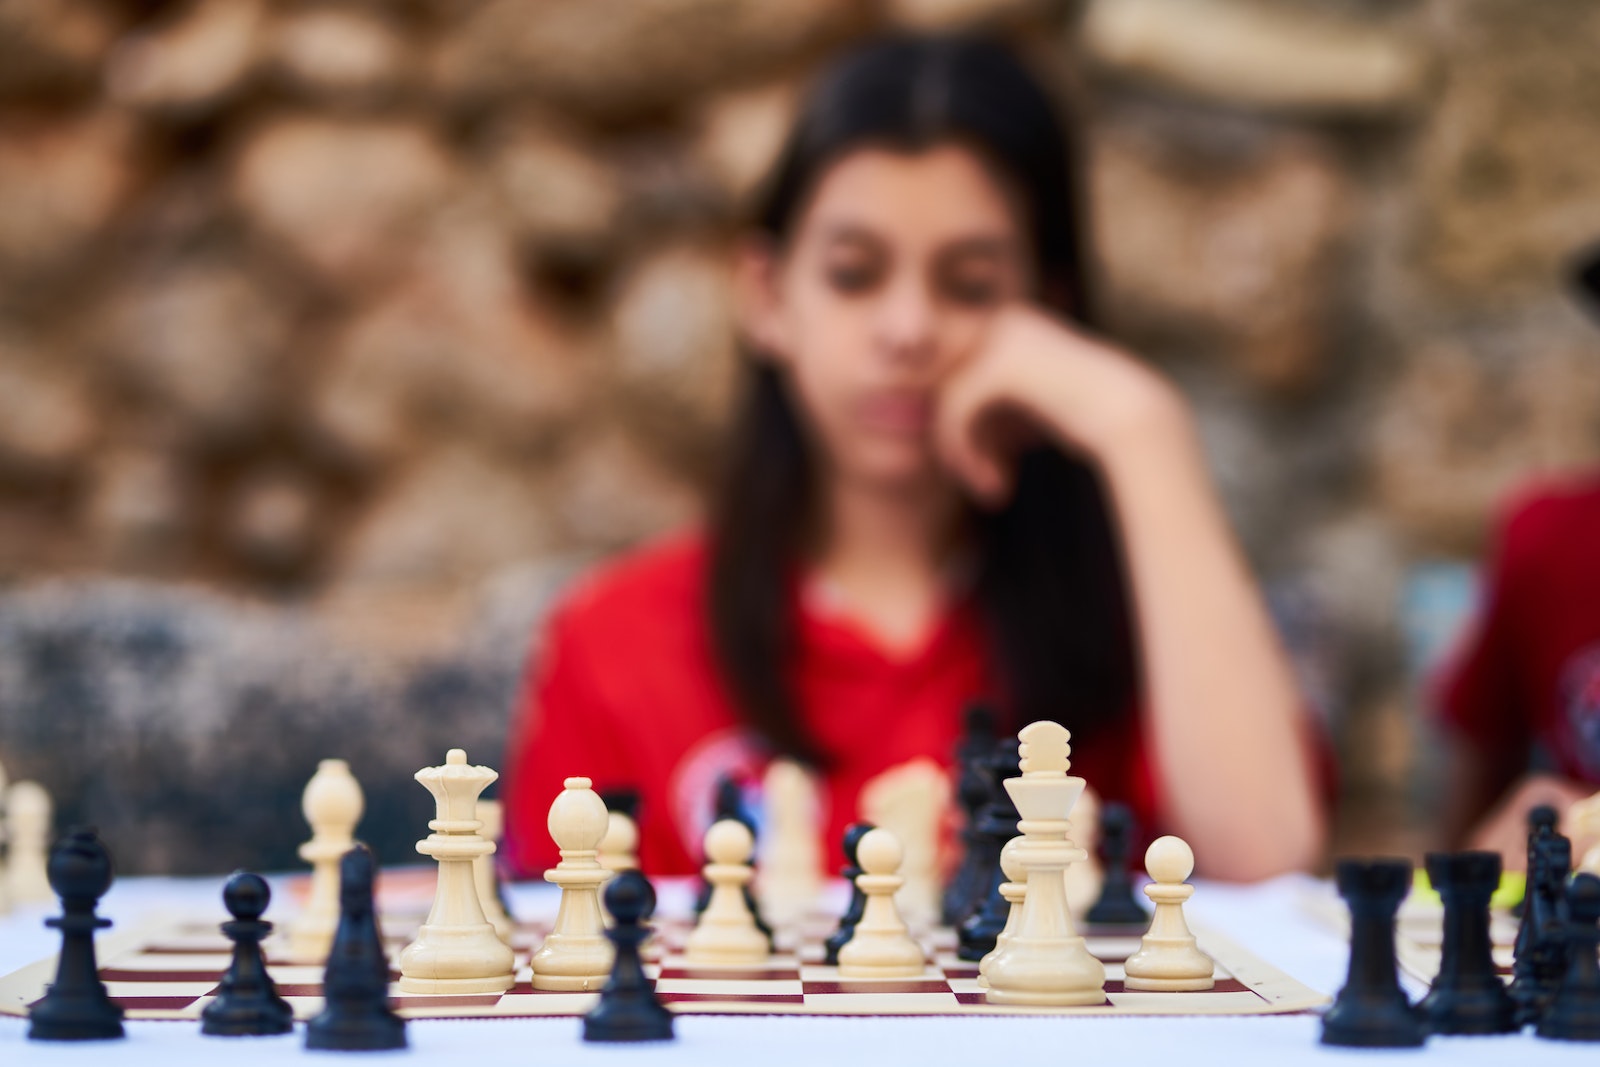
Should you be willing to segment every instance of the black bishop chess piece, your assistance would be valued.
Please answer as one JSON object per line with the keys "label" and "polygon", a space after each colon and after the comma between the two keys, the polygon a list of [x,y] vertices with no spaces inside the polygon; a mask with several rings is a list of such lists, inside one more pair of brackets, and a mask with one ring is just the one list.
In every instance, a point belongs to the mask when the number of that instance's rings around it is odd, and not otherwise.
{"label": "black bishop chess piece", "polygon": [[989,795],[984,761],[994,745],[996,729],[994,712],[986,704],[969,705],[965,712],[963,734],[955,752],[956,782],[956,799],[962,813],[960,837],[962,849],[961,860],[941,896],[941,924],[951,927],[958,926],[981,901],[989,869],[984,859],[976,825],[978,810]]}
{"label": "black bishop chess piece", "polygon": [[660,1002],[642,965],[641,948],[652,932],[645,922],[654,910],[655,896],[649,881],[636,870],[624,870],[611,879],[603,891],[604,904],[615,922],[605,933],[615,947],[613,967],[596,1006],[584,1016],[582,1039],[591,1042],[638,1042],[672,1040],[674,1036],[672,1013]]}
{"label": "black bishop chess piece", "polygon": [[1536,1032],[1540,1037],[1571,1041],[1600,1042],[1600,879],[1589,873],[1579,873],[1571,878],[1565,893],[1567,917],[1568,965],[1560,986],[1537,1025]]}
{"label": "black bishop chess piece", "polygon": [[1137,827],[1132,811],[1127,805],[1117,802],[1108,802],[1102,807],[1099,825],[1099,848],[1103,872],[1103,881],[1099,897],[1084,915],[1085,922],[1096,925],[1147,926],[1150,914],[1137,901],[1132,870],[1132,853]]}
{"label": "black bishop chess piece", "polygon": [[1401,859],[1382,859],[1369,861],[1345,860],[1338,862],[1336,877],[1338,891],[1348,904],[1351,916],[1351,947],[1347,980],[1323,1019],[1321,1044],[1351,1047],[1418,1047],[1426,1041],[1427,1029],[1423,1015],[1409,1002],[1399,983],[1394,938],[1395,916],[1411,885],[1411,863]]}
{"label": "black bishop chess piece", "polygon": [[406,1048],[405,1021],[391,1010],[388,999],[390,972],[374,909],[374,860],[368,847],[358,844],[340,859],[340,917],[324,975],[325,1009],[307,1024],[305,1047],[312,1050],[373,1051]]}
{"label": "black bishop chess piece", "polygon": [[1431,1032],[1441,1034],[1483,1035],[1517,1032],[1517,1009],[1495,967],[1490,934],[1490,900],[1499,883],[1502,864],[1499,852],[1471,851],[1456,853],[1429,853],[1425,859],[1428,877],[1444,902],[1444,928],[1440,970],[1419,1007],[1426,1017]]}
{"label": "black bishop chess piece", "polygon": [[842,840],[842,849],[847,863],[840,871],[840,876],[851,886],[849,901],[836,930],[825,941],[824,964],[837,967],[839,953],[854,935],[856,927],[864,916],[867,895],[856,885],[856,879],[864,872],[859,863],[858,850],[861,839],[874,828],[872,823],[856,822],[847,827]]}
{"label": "black bishop chess piece", "polygon": [[29,1039],[45,1041],[76,1041],[124,1038],[123,1013],[111,1000],[98,974],[93,932],[111,926],[110,921],[96,915],[97,904],[112,885],[113,872],[110,854],[93,829],[82,828],[71,831],[51,848],[46,871],[51,888],[61,900],[62,916],[47,920],[46,925],[61,931],[62,943],[55,979],[42,999],[30,1009]]}
{"label": "black bishop chess piece", "polygon": [[1568,959],[1566,882],[1571,869],[1571,841],[1554,831],[1533,840],[1526,898],[1527,906],[1516,944],[1510,993],[1518,1008],[1518,1021],[1524,1025],[1539,1022],[1567,970]]}
{"label": "black bishop chess piece", "polygon": [[254,873],[239,871],[232,875],[223,889],[224,904],[233,919],[220,925],[222,931],[234,944],[230,965],[220,980],[217,996],[203,1009],[201,1033],[214,1036],[261,1036],[283,1034],[292,1031],[292,1009],[280,996],[266,968],[261,943],[274,926],[261,918],[271,900],[270,890],[264,879]]}
{"label": "black bishop chess piece", "polygon": [[983,836],[984,853],[993,856],[992,868],[985,876],[985,894],[981,903],[959,927],[957,954],[962,961],[979,961],[992,950],[1010,915],[1011,905],[1001,894],[1000,887],[1006,880],[1000,864],[1000,853],[1006,842],[1017,835],[1018,812],[1003,784],[1005,779],[1020,775],[1019,745],[1015,736],[997,740],[986,764],[988,775],[988,797],[979,812],[978,829]]}

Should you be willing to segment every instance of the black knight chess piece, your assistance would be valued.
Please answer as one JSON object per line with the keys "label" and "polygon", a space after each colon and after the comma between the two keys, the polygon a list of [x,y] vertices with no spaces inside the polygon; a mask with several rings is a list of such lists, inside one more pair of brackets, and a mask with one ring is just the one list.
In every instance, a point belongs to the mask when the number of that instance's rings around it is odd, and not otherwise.
{"label": "black knight chess piece", "polygon": [[1571,869],[1571,841],[1556,832],[1534,839],[1534,853],[1530,866],[1526,910],[1518,938],[1510,992],[1518,1008],[1518,1022],[1525,1025],[1540,1021],[1566,970],[1568,960],[1566,882]]}
{"label": "black knight chess piece", "polygon": [[983,764],[995,744],[995,713],[985,704],[973,704],[966,709],[963,735],[955,754],[955,765],[957,769],[956,797],[963,815],[960,836],[962,847],[961,861],[946,887],[941,899],[941,923],[946,926],[959,926],[981,902],[989,869],[977,825],[977,812],[988,796],[987,773]]}
{"label": "black knight chess piece", "polygon": [[1394,937],[1395,916],[1412,883],[1410,861],[1381,859],[1370,861],[1346,860],[1338,862],[1336,879],[1339,892],[1349,906],[1351,917],[1351,947],[1347,980],[1323,1019],[1321,1044],[1351,1047],[1418,1047],[1426,1041],[1427,1029],[1423,1015],[1410,1004],[1399,984]]}
{"label": "black knight chess piece", "polygon": [[643,922],[654,909],[654,892],[647,879],[636,870],[623,870],[610,880],[603,892],[605,906],[615,922],[606,932],[615,947],[613,967],[596,1006],[583,1019],[583,1040],[593,1042],[637,1042],[671,1040],[674,1036],[672,1013],[660,1002],[642,966],[641,947],[652,931]]}
{"label": "black knight chess piece", "polygon": [[60,930],[63,938],[55,979],[42,999],[30,1009],[29,1039],[45,1041],[76,1041],[124,1038],[123,1013],[111,1000],[98,975],[93,932],[111,926],[110,921],[96,915],[97,904],[111,886],[113,875],[111,856],[92,828],[74,829],[52,847],[47,866],[48,881],[61,902],[62,916],[48,920],[45,925]]}
{"label": "black knight chess piece", "polygon": [[841,877],[851,886],[849,901],[836,930],[825,942],[824,964],[837,967],[839,951],[849,942],[864,914],[867,896],[856,884],[856,878],[865,872],[859,865],[858,848],[861,840],[874,826],[865,822],[856,822],[847,827],[842,840],[842,847],[847,863],[840,871]]}
{"label": "black knight chess piece", "polygon": [[1135,895],[1131,864],[1134,837],[1137,829],[1132,811],[1126,804],[1110,802],[1102,806],[1099,829],[1100,852],[1104,875],[1100,895],[1084,916],[1086,922],[1095,925],[1116,925],[1143,926],[1149,923],[1149,913],[1139,904]]}
{"label": "black knight chess piece", "polygon": [[[1511,914],[1520,920],[1525,914],[1531,893],[1531,883],[1535,851],[1539,840],[1557,832],[1559,816],[1555,808],[1548,805],[1537,805],[1529,810],[1526,817],[1528,858],[1526,870],[1528,881],[1523,897],[1511,908]],[[1519,942],[1522,931],[1519,927]]]}
{"label": "black knight chess piece", "polygon": [[383,948],[373,898],[374,860],[368,847],[358,844],[341,858],[340,918],[324,975],[325,1009],[307,1024],[306,1049],[342,1051],[370,1051],[406,1048],[405,1021],[393,1012],[388,1002],[389,963]]}
{"label": "black knight chess piece", "polygon": [[1561,1040],[1591,1042],[1600,1041],[1600,879],[1591,874],[1580,873],[1572,877],[1566,888],[1568,957],[1567,969],[1558,989],[1538,1023],[1536,1033],[1541,1037]]}
{"label": "black knight chess piece", "polygon": [[989,795],[979,812],[978,829],[984,839],[982,845],[986,856],[992,852],[993,864],[985,879],[986,891],[982,902],[959,927],[957,956],[965,961],[979,961],[992,950],[1009,917],[1011,905],[1001,894],[1000,887],[1006,880],[1000,864],[1000,853],[1006,842],[1017,834],[1018,812],[1003,784],[1005,779],[1020,775],[1018,740],[1014,737],[1006,737],[997,741],[986,764],[989,780]]}
{"label": "black knight chess piece", "polygon": [[270,890],[264,879],[253,873],[240,871],[232,875],[224,887],[224,903],[232,919],[221,924],[221,931],[235,944],[230,965],[220,980],[218,994],[203,1010],[201,1032],[213,1036],[261,1036],[287,1033],[292,1030],[292,1008],[278,995],[275,984],[266,969],[261,943],[274,926],[261,918],[270,902]]}
{"label": "black knight chess piece", "polygon": [[1498,852],[1472,851],[1457,853],[1429,853],[1426,858],[1426,868],[1433,887],[1439,892],[1444,904],[1444,926],[1441,965],[1429,991],[1419,1005],[1432,1033],[1481,1035],[1517,1032],[1520,1027],[1516,1020],[1517,1008],[1495,968],[1490,935],[1490,900],[1499,883],[1502,863]]}

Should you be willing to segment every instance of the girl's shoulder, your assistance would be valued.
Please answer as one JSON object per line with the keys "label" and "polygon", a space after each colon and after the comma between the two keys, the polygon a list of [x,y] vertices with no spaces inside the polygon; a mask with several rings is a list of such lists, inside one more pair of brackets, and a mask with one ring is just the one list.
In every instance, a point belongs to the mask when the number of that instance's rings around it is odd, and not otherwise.
{"label": "girl's shoulder", "polygon": [[703,533],[696,529],[669,535],[622,553],[582,575],[567,589],[556,609],[555,624],[566,638],[594,635],[610,640],[625,638],[644,626],[656,631],[697,624],[701,618],[706,550]]}

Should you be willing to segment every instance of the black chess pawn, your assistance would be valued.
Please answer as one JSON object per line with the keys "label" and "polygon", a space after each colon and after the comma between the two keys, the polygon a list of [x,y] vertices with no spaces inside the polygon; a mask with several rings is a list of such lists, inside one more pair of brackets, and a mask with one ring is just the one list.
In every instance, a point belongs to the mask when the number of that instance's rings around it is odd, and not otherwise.
{"label": "black chess pawn", "polygon": [[[1519,920],[1525,915],[1532,889],[1532,873],[1537,840],[1556,832],[1559,820],[1559,815],[1554,807],[1547,805],[1537,805],[1529,810],[1526,816],[1528,863],[1526,870],[1528,877],[1523,896],[1511,909],[1511,914]],[[1519,926],[1519,942],[1522,930]]]}
{"label": "black chess pawn", "polygon": [[961,859],[941,898],[941,922],[947,926],[958,926],[980,904],[990,869],[983,852],[977,825],[977,812],[988,797],[988,784],[984,761],[993,748],[995,737],[995,715],[986,704],[973,704],[966,709],[963,735],[955,753],[956,781],[956,797],[963,816],[960,833],[962,849]]}
{"label": "black chess pawn", "polygon": [[261,919],[270,901],[270,890],[264,879],[253,873],[240,871],[232,875],[224,887],[223,900],[232,920],[221,924],[221,931],[235,944],[230,966],[221,978],[217,995],[203,1010],[201,1033],[214,1036],[261,1036],[287,1033],[292,1030],[292,1009],[278,994],[275,984],[266,969],[261,943],[274,925]]}
{"label": "black chess pawn", "polygon": [[604,902],[615,923],[605,932],[615,947],[613,968],[595,1007],[583,1017],[583,1040],[593,1042],[636,1042],[670,1040],[674,1037],[672,1013],[661,1003],[643,969],[641,946],[652,932],[643,922],[654,908],[654,892],[647,879],[636,870],[624,870],[611,879],[603,891]]}
{"label": "black chess pawn", "polygon": [[46,871],[51,888],[61,900],[62,916],[46,921],[46,925],[61,931],[62,941],[56,977],[43,998],[30,1009],[29,1039],[48,1041],[104,1040],[124,1037],[123,1011],[111,1001],[98,975],[93,932],[111,925],[110,921],[96,916],[97,903],[112,884],[112,864],[108,851],[93,829],[75,829],[52,846]]}
{"label": "black chess pawn", "polygon": [[1427,1033],[1424,1017],[1409,1002],[1399,984],[1394,939],[1394,921],[1400,905],[1411,886],[1411,863],[1399,860],[1346,860],[1338,862],[1336,879],[1339,892],[1348,904],[1351,915],[1351,948],[1347,981],[1323,1019],[1321,1044],[1355,1047],[1415,1047],[1424,1044]]}
{"label": "black chess pawn", "polygon": [[857,925],[863,917],[866,903],[866,895],[856,884],[856,878],[865,872],[860,866],[857,852],[860,841],[873,827],[871,823],[857,822],[847,827],[842,840],[842,848],[847,862],[840,872],[841,876],[851,887],[849,902],[836,930],[825,942],[824,964],[837,967],[839,952],[853,936]]}
{"label": "black chess pawn", "polygon": [[1132,811],[1126,804],[1109,802],[1102,806],[1099,827],[1099,849],[1104,875],[1099,897],[1084,916],[1085,922],[1095,925],[1114,925],[1145,926],[1149,921],[1149,913],[1139,904],[1135,895],[1131,861],[1133,843],[1137,828]]}
{"label": "black chess pawn", "polygon": [[1432,1033],[1484,1035],[1517,1032],[1516,1007],[1496,969],[1492,956],[1489,903],[1499,883],[1502,863],[1498,852],[1475,851],[1450,854],[1430,853],[1426,858],[1426,868],[1433,887],[1439,892],[1444,904],[1444,931],[1440,969],[1420,1006]]}
{"label": "black chess pawn", "polygon": [[1568,966],[1560,986],[1537,1025],[1536,1032],[1540,1037],[1573,1041],[1600,1042],[1600,878],[1581,872],[1569,881],[1565,895],[1568,919]]}
{"label": "black chess pawn", "polygon": [[985,895],[980,905],[959,927],[957,955],[962,960],[979,961],[992,950],[1010,915],[1011,905],[1001,894],[1000,887],[1006,880],[1000,864],[1000,852],[1006,842],[1017,834],[1018,812],[1003,784],[1005,779],[1021,774],[1017,738],[1008,737],[998,740],[987,764],[989,776],[989,797],[979,812],[978,829],[985,837],[984,850],[994,856],[993,868],[986,877]]}
{"label": "black chess pawn", "polygon": [[373,900],[374,863],[370,849],[359,843],[341,858],[340,917],[324,975],[325,1009],[306,1025],[306,1049],[345,1051],[370,1051],[406,1048],[405,1021],[393,1012],[388,1002],[389,964],[382,943]]}

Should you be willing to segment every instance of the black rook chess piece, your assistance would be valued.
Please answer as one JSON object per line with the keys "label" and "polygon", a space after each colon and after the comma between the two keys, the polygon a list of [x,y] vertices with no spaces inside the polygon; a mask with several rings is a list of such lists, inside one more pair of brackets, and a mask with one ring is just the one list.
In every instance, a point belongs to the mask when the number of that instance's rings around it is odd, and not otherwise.
{"label": "black rook chess piece", "polygon": [[324,975],[325,1009],[307,1024],[305,1045],[307,1049],[345,1051],[373,1051],[407,1047],[405,1021],[391,1010],[388,1002],[389,966],[382,944],[373,901],[374,860],[368,847],[358,844],[341,858],[340,918]]}
{"label": "black rook chess piece", "polygon": [[51,848],[47,869],[49,883],[61,901],[62,915],[45,923],[63,934],[56,977],[43,998],[30,1009],[29,1039],[48,1041],[104,1040],[124,1037],[122,1010],[112,1003],[98,975],[93,931],[111,926],[110,921],[96,916],[97,903],[112,884],[112,864],[108,851],[93,829],[74,829]]}
{"label": "black rook chess piece", "polygon": [[1568,919],[1568,967],[1558,990],[1536,1027],[1539,1037],[1573,1041],[1600,1042],[1600,878],[1582,872],[1571,878],[1566,891]]}
{"label": "black rook chess piece", "polygon": [[1501,877],[1501,858],[1498,852],[1476,851],[1450,854],[1429,853],[1425,864],[1431,882],[1444,902],[1444,930],[1440,969],[1420,1007],[1433,1033],[1479,1035],[1517,1032],[1516,1007],[1497,971],[1492,957],[1489,905]]}
{"label": "black rook chess piece", "polygon": [[861,840],[874,826],[865,822],[855,822],[848,827],[843,835],[842,848],[847,862],[840,872],[841,876],[851,887],[849,902],[836,930],[825,942],[824,964],[831,966],[838,966],[838,954],[854,935],[856,927],[863,917],[867,896],[856,884],[856,878],[865,872],[860,866],[857,851]]}
{"label": "black rook chess piece", "polygon": [[1150,915],[1136,900],[1130,862],[1136,826],[1132,811],[1126,804],[1108,801],[1102,808],[1099,829],[1100,849],[1104,874],[1101,891],[1098,898],[1084,916],[1086,922],[1095,925],[1116,925],[1145,926],[1149,921]]}
{"label": "black rook chess piece", "polygon": [[1410,1004],[1399,984],[1394,943],[1394,919],[1411,883],[1410,861],[1381,859],[1371,861],[1343,860],[1337,866],[1337,885],[1351,912],[1351,948],[1347,981],[1323,1019],[1321,1044],[1356,1047],[1415,1047],[1424,1044],[1427,1033],[1424,1017]]}
{"label": "black rook chess piece", "polygon": [[201,1033],[214,1036],[261,1036],[287,1033],[292,1030],[293,1015],[290,1006],[278,995],[275,984],[266,969],[261,943],[274,925],[261,919],[270,901],[270,890],[264,879],[253,873],[240,871],[232,875],[224,887],[223,900],[232,920],[221,924],[221,930],[234,944],[232,961],[220,981],[218,995],[203,1009]]}
{"label": "black rook chess piece", "polygon": [[979,703],[968,706],[965,712],[963,735],[955,753],[956,781],[956,797],[963,814],[960,838],[962,845],[961,859],[941,898],[941,923],[953,927],[959,925],[981,901],[990,869],[982,851],[981,836],[977,829],[977,812],[988,796],[988,782],[984,762],[993,747],[995,738],[995,715],[987,705]]}
{"label": "black rook chess piece", "polygon": [[1009,917],[1011,905],[1001,894],[1000,886],[1006,880],[1000,864],[1000,853],[1006,842],[1017,834],[1018,812],[1003,784],[1005,779],[1020,775],[1018,740],[1013,736],[1000,739],[996,744],[987,763],[989,778],[989,796],[979,813],[978,830],[984,836],[984,854],[993,856],[992,869],[986,877],[986,892],[981,904],[962,924],[958,931],[957,957],[969,961],[979,961],[992,950]]}
{"label": "black rook chess piece", "polygon": [[654,907],[654,892],[647,879],[636,870],[625,870],[614,876],[603,891],[604,902],[615,923],[606,933],[616,948],[610,976],[601,991],[597,1005],[583,1018],[583,1040],[593,1042],[636,1042],[670,1040],[674,1037],[672,1013],[661,1003],[643,969],[640,948],[651,932],[642,922]]}

